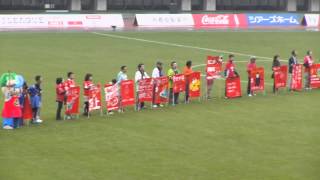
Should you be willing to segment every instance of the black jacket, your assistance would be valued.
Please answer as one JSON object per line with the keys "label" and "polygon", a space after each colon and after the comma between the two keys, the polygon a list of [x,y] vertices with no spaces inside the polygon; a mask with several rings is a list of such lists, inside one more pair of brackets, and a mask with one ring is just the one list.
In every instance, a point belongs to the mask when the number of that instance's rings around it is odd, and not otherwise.
{"label": "black jacket", "polygon": [[288,64],[289,68],[289,73],[292,74],[293,69],[293,65],[298,63],[297,60],[297,58],[292,56],[289,58]]}

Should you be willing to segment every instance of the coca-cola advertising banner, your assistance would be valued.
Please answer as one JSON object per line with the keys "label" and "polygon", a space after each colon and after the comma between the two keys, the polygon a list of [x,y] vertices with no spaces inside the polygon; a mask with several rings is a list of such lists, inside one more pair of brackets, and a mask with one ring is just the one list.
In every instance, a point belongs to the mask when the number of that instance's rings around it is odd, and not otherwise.
{"label": "coca-cola advertising banner", "polygon": [[222,27],[220,28],[237,27],[247,27],[247,19],[245,14],[192,14],[194,22],[196,28],[206,27],[211,28],[217,28]]}

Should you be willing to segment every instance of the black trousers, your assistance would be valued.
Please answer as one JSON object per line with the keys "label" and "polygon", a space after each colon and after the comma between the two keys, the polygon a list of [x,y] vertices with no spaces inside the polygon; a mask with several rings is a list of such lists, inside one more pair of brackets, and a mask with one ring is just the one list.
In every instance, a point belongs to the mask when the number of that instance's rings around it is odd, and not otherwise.
{"label": "black trousers", "polygon": [[189,93],[190,89],[189,86],[189,82],[186,83],[185,92],[185,101],[188,102],[189,100],[189,96],[190,98]]}
{"label": "black trousers", "polygon": [[173,93],[173,88],[170,88],[169,93],[169,103],[171,103],[172,104],[174,98],[174,103],[173,104],[178,104],[179,97],[179,93]]}
{"label": "black trousers", "polygon": [[57,107],[56,116],[56,120],[61,120],[61,113],[63,106],[63,102],[61,101],[57,101]]}
{"label": "black trousers", "polygon": [[251,94],[251,85],[250,81],[251,81],[250,77],[248,77],[248,82],[247,89],[247,93],[248,95]]}
{"label": "black trousers", "polygon": [[84,115],[88,115],[89,111],[89,102],[87,101],[85,102],[84,103]]}

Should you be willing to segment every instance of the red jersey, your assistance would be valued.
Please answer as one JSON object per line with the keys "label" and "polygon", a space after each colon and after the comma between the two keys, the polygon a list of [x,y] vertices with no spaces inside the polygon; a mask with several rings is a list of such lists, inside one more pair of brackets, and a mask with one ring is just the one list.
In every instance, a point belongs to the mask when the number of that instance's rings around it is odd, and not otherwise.
{"label": "red jersey", "polygon": [[94,87],[94,83],[93,85],[92,81],[84,81],[83,84],[84,92],[84,96],[89,96],[90,94],[90,90]]}
{"label": "red jersey", "polygon": [[74,80],[72,79],[67,79],[64,83],[64,87],[66,92],[71,88],[76,86],[76,84]]}
{"label": "red jersey", "polygon": [[[312,56],[308,56],[308,55],[304,57],[304,64],[306,64],[310,67],[313,63],[313,59]],[[311,69],[306,67],[305,70],[305,72],[309,72],[310,70]]]}
{"label": "red jersey", "polygon": [[62,102],[64,101],[65,93],[65,91],[66,93],[65,88],[63,83],[56,85],[56,101]]}
{"label": "red jersey", "polygon": [[250,63],[250,61],[247,65],[247,69],[248,77],[250,77],[250,74],[252,70],[256,68],[256,63]]}
{"label": "red jersey", "polygon": [[232,61],[228,60],[228,62],[226,64],[225,69],[227,78],[231,78],[236,77],[235,69],[235,65],[234,64]]}

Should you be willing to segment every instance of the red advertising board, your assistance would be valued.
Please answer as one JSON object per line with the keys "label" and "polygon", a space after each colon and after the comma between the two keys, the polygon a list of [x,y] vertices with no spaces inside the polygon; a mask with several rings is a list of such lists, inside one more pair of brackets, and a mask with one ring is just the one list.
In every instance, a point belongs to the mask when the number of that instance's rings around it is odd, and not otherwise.
{"label": "red advertising board", "polygon": [[226,97],[228,98],[232,98],[241,97],[241,84],[240,77],[235,77],[233,78],[227,78],[226,81]]}
{"label": "red advertising board", "polygon": [[240,27],[247,27],[248,23],[247,24],[247,19],[245,14],[193,14],[194,23],[196,28],[221,28]]}
{"label": "red advertising board", "polygon": [[159,77],[154,79],[155,83],[155,103],[158,104],[163,103],[167,103],[168,101],[168,77]]}
{"label": "red advertising board", "polygon": [[206,78],[207,80],[211,80],[214,79],[219,78],[221,77],[222,65],[222,61],[219,56],[207,56],[207,60],[206,73],[207,73]]}
{"label": "red advertising board", "polygon": [[287,79],[287,75],[288,67],[285,65],[279,67],[275,67],[273,68],[274,76],[274,80],[275,88],[284,88],[286,87]]}
{"label": "red advertising board", "polygon": [[252,69],[250,73],[250,83],[251,91],[264,91],[264,68],[262,67],[259,67]]}
{"label": "red advertising board", "polygon": [[302,90],[302,78],[303,80],[302,76],[303,70],[302,72],[303,66],[302,64],[296,64],[294,65],[293,66],[292,78],[291,89],[294,90]]}
{"label": "red advertising board", "polygon": [[71,115],[74,114],[79,114],[79,109],[80,87],[78,86],[74,87],[69,88],[68,93],[66,100],[66,107],[65,114]]}
{"label": "red advertising board", "polygon": [[190,78],[189,91],[190,98],[191,97],[200,97],[201,91],[200,86],[201,88],[201,73],[199,72],[195,72],[191,74],[189,78]]}
{"label": "red advertising board", "polygon": [[120,86],[121,102],[121,106],[123,107],[133,105],[135,104],[134,89],[134,81],[132,80],[124,80],[126,81],[121,81]]}
{"label": "red advertising board", "polygon": [[101,108],[101,86],[102,85],[98,84],[97,85],[92,87],[90,90],[89,99],[88,98],[89,104],[89,112],[95,110],[100,110]]}
{"label": "red advertising board", "polygon": [[176,74],[178,75],[174,75],[172,79],[173,79],[173,92],[176,93],[185,91],[185,76],[182,74]]}
{"label": "red advertising board", "polygon": [[152,102],[153,98],[153,86],[154,88],[153,79],[151,78],[147,78],[145,79],[141,79],[139,82],[138,92],[138,96],[139,102]]}
{"label": "red advertising board", "polygon": [[109,84],[106,84],[104,89],[105,95],[106,107],[108,111],[112,110],[116,110],[119,109],[119,88],[118,84],[113,85]]}
{"label": "red advertising board", "polygon": [[320,88],[320,64],[313,64],[310,68],[310,87],[313,88]]}

